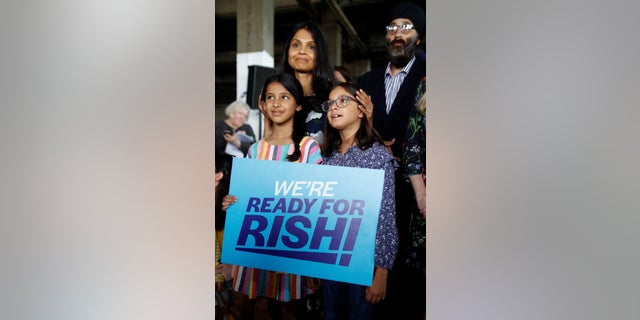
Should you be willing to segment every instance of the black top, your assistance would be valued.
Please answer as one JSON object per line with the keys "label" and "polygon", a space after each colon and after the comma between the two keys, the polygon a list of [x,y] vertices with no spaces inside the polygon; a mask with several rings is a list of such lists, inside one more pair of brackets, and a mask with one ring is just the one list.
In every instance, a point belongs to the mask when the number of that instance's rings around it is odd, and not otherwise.
{"label": "black top", "polygon": [[371,98],[374,105],[373,120],[374,127],[380,134],[385,141],[396,139],[395,143],[391,146],[394,156],[402,159],[403,147],[402,147],[410,113],[415,106],[416,91],[421,80],[426,74],[426,57],[424,51],[418,49],[415,55],[416,59],[401,86],[393,103],[390,113],[386,114],[385,79],[386,64],[384,67],[374,69],[360,76],[357,81],[357,86],[365,91]]}
{"label": "black top", "polygon": [[250,125],[244,124],[235,130],[230,126],[223,120],[216,122],[215,127],[215,150],[216,154],[221,153],[226,153],[225,150],[228,144],[223,135],[225,131],[233,131],[237,134],[241,134],[250,138],[245,140],[241,139],[241,145],[240,149],[243,154],[243,158],[247,153],[249,148],[256,140],[255,135]]}

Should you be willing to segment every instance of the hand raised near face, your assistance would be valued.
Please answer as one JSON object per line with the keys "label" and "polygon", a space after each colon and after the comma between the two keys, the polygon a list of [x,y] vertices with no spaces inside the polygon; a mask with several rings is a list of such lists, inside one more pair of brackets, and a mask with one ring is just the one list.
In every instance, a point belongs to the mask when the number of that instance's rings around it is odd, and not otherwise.
{"label": "hand raised near face", "polygon": [[373,110],[374,106],[372,102],[371,98],[364,90],[360,89],[356,94],[356,99],[358,100],[359,106],[358,105],[359,110],[363,112],[365,115],[369,123],[373,124]]}

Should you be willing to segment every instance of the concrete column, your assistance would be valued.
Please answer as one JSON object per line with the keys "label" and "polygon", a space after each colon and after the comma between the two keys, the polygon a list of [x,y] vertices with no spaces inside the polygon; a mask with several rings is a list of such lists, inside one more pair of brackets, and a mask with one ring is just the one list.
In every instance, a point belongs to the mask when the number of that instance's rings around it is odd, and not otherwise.
{"label": "concrete column", "polygon": [[321,26],[325,32],[329,49],[329,53],[332,59],[334,65],[342,65],[342,29],[336,16],[331,10],[325,10],[322,14],[322,21]]}
{"label": "concrete column", "polygon": [[[236,67],[236,96],[238,100],[245,96],[244,101],[246,101],[246,96],[248,77],[248,66],[253,65],[257,65],[269,67],[274,67],[274,0],[238,0],[236,4],[237,14],[237,44]],[[252,109],[246,123],[250,125],[259,138],[262,138],[261,121],[262,121],[260,112],[256,109]]]}
{"label": "concrete column", "polygon": [[360,59],[362,60],[353,61],[350,66],[350,70],[352,73],[353,78],[354,76],[354,82],[359,77],[371,69],[371,67],[370,60],[366,59]]}
{"label": "concrete column", "polygon": [[237,89],[236,94],[238,99],[247,91],[248,69],[248,65],[259,65],[269,67],[274,67],[274,61],[273,55],[274,49],[274,0],[239,0],[237,3],[237,63],[236,67],[237,73]]}

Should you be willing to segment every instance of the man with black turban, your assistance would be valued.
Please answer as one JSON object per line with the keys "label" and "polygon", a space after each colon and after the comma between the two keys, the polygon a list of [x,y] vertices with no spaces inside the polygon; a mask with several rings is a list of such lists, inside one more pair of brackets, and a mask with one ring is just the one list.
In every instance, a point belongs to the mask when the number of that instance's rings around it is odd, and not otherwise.
{"label": "man with black turban", "polygon": [[382,136],[401,166],[396,172],[396,221],[399,237],[398,254],[393,268],[388,274],[386,300],[374,306],[376,319],[391,319],[399,314],[403,314],[403,319],[424,319],[426,305],[426,278],[423,269],[412,268],[405,263],[411,252],[411,228],[410,224],[414,200],[412,186],[403,175],[404,167],[401,161],[403,152],[403,144],[411,110],[415,108],[418,84],[426,77],[426,54],[418,47],[425,37],[426,25],[425,10],[416,3],[408,2],[400,2],[391,9],[386,19],[386,44],[389,61],[386,67],[371,70],[358,78],[357,85],[370,95],[373,103],[373,126]]}

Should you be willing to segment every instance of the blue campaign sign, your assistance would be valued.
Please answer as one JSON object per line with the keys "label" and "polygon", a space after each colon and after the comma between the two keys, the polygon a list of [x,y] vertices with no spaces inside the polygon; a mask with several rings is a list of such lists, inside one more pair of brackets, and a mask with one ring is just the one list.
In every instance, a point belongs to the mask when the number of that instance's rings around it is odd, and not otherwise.
{"label": "blue campaign sign", "polygon": [[376,231],[382,195],[384,176],[383,170],[344,167],[239,158],[234,157],[229,194],[238,196],[238,201],[227,209],[223,246],[221,259],[223,263],[233,264],[369,286],[373,277]]}

